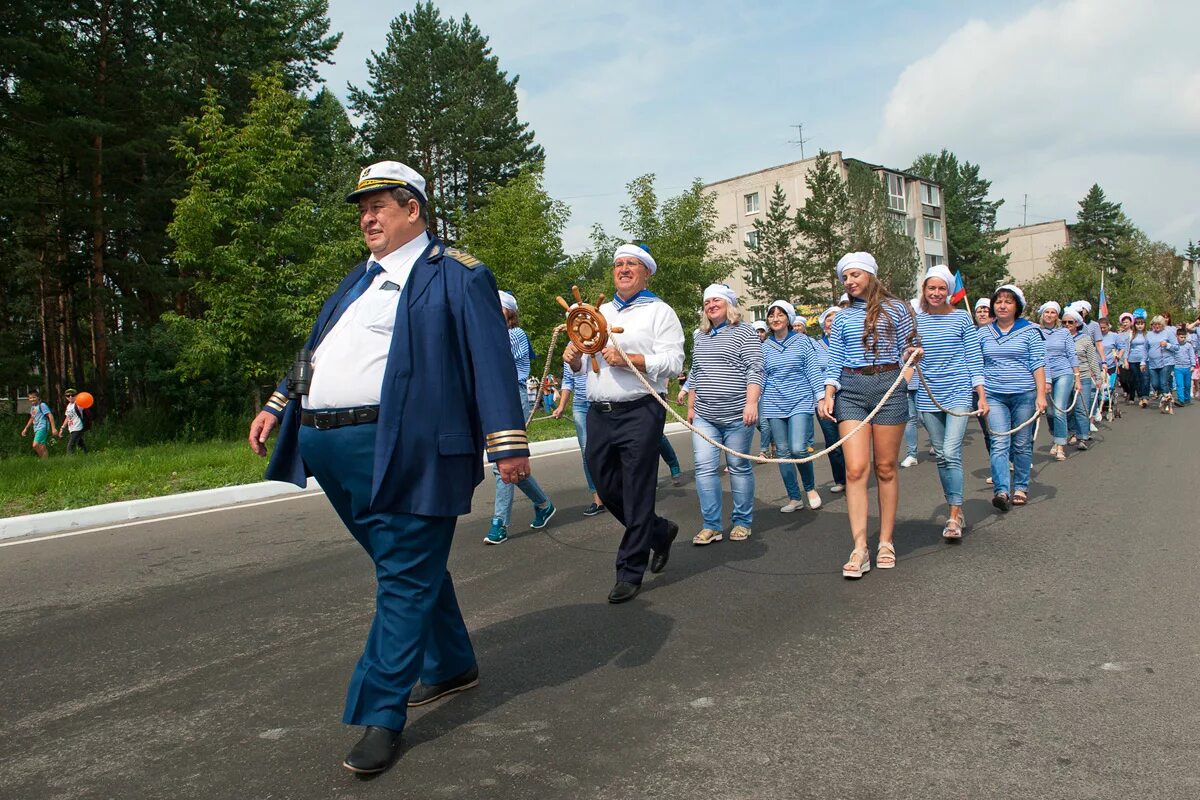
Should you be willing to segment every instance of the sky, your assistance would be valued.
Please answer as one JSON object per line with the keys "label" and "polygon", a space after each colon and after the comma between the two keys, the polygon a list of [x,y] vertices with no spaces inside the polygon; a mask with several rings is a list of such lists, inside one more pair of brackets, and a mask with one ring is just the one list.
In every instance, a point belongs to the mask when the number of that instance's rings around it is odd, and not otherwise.
{"label": "sky", "polygon": [[[617,234],[626,182],[654,172],[661,199],[678,193],[698,177],[706,183],[800,159],[800,124],[807,157],[824,148],[873,163],[905,169],[918,154],[944,149],[981,166],[981,175],[992,182],[992,199],[1004,199],[997,225],[1006,227],[1057,219],[1074,222],[1078,202],[1095,182],[1148,234],[1182,250],[1189,240],[1200,241],[1200,54],[1193,37],[1200,28],[1200,3],[1193,0],[1079,0],[983,2],[972,0],[757,2],[581,0],[490,0],[484,3],[438,1],[443,16],[459,18],[466,13],[488,38],[502,70],[519,77],[520,114],[547,153],[546,189],[573,209],[563,241],[568,253],[585,249],[594,222]],[[321,75],[344,101],[347,83],[366,88],[369,54],[384,50],[390,17],[412,7],[353,0],[330,0],[331,28],[344,34],[333,63]]]}

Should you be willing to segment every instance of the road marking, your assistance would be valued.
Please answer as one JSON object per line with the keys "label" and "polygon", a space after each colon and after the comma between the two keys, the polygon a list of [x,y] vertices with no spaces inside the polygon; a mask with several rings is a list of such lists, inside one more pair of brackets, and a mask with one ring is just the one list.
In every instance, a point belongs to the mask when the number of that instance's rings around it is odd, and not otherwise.
{"label": "road marking", "polygon": [[[299,492],[285,496],[261,501],[228,505],[167,516],[135,520],[98,527],[74,531],[67,531],[30,538],[0,542],[0,548],[29,544],[130,527],[169,521],[225,511],[251,508],[324,494],[322,490]],[[542,453],[530,456],[530,460],[578,452],[578,446],[570,449],[547,453]]]}

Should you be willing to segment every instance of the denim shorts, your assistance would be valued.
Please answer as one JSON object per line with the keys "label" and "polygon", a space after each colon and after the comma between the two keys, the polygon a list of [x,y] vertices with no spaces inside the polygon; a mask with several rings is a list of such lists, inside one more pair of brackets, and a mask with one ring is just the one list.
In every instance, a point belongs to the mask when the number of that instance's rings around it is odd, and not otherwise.
{"label": "denim shorts", "polygon": [[[839,421],[859,421],[867,418],[899,376],[900,372],[895,370],[868,375],[859,374],[843,370],[840,377],[841,387],[835,396],[834,416]],[[878,413],[872,420],[872,424],[889,425],[905,425],[909,418],[907,396],[904,387],[898,387]]]}

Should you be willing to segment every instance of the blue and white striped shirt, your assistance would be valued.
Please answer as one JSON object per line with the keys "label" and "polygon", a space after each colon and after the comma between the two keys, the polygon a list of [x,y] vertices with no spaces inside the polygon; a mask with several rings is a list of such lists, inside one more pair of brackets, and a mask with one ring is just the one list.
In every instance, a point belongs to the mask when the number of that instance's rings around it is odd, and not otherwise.
{"label": "blue and white striped shirt", "polygon": [[1117,331],[1111,331],[1103,336],[1102,342],[1105,352],[1105,362],[1110,370],[1115,369],[1116,365],[1116,352],[1126,350],[1126,337]]}
{"label": "blue and white striped shirt", "polygon": [[508,329],[511,351],[516,365],[518,381],[523,384],[529,375],[532,349],[528,336],[519,326]]}
{"label": "blue and white striped shirt", "polygon": [[591,366],[590,357],[584,357],[581,371],[577,374],[571,370],[569,365],[564,364],[563,375],[559,389],[564,392],[568,391],[572,392],[572,402],[574,411],[586,412],[590,404],[587,395],[588,372]]}
{"label": "blue and white striped shirt", "polygon": [[742,420],[749,384],[762,386],[764,382],[762,349],[757,334],[750,324],[717,325],[707,333],[695,331],[691,369],[688,374],[688,389],[695,392],[694,414],[712,423],[727,424]]}
{"label": "blue and white striped shirt", "polygon": [[[813,337],[813,342],[816,348],[818,363],[823,374],[828,366],[828,357],[829,349],[827,337]],[[820,393],[822,397],[824,393]]]}
{"label": "blue and white striped shirt", "polygon": [[994,322],[978,329],[984,363],[985,386],[989,394],[1018,394],[1036,390],[1036,384],[1033,374],[1035,370],[1045,366],[1045,345],[1039,327],[1023,319],[1018,319],[1007,333],[1002,332]]}
{"label": "blue and white striped shirt", "polygon": [[1053,328],[1043,328],[1042,332],[1045,338],[1046,380],[1051,381],[1060,376],[1072,374],[1079,365],[1075,346],[1072,335],[1064,328],[1060,327]]}
{"label": "blue and white striped shirt", "polygon": [[[936,400],[946,409],[971,409],[973,388],[984,384],[984,369],[978,334],[971,315],[964,310],[955,310],[948,314],[932,314],[922,311],[917,314],[917,327],[924,352],[919,365]],[[916,403],[918,412],[934,412],[938,410],[918,378]]]}
{"label": "blue and white striped shirt", "polygon": [[[1150,369],[1160,368],[1172,365],[1175,351],[1179,348],[1174,333],[1164,328],[1161,332],[1156,333],[1152,330],[1146,334],[1147,350],[1147,364]],[[1167,344],[1166,349],[1161,346],[1162,341]]]}
{"label": "blue and white striped shirt", "polygon": [[[862,343],[866,313],[866,301],[855,299],[848,308],[837,314],[829,334],[829,357],[825,372],[825,384],[840,389],[840,379],[843,368],[858,368],[877,365],[904,363],[903,355],[914,329],[914,321],[908,305],[900,300],[885,301],[882,313],[876,323],[878,342],[877,355],[866,352]],[[887,329],[887,319],[891,320],[894,330],[890,335]]]}
{"label": "blue and white striped shirt", "polygon": [[789,330],[783,342],[771,335],[761,344],[765,379],[759,414],[764,418],[788,418],[797,414],[814,412],[818,395],[823,396],[823,377],[822,360],[814,343],[809,337]]}
{"label": "blue and white striped shirt", "polygon": [[1131,363],[1141,364],[1146,362],[1147,358],[1147,341],[1144,333],[1136,333],[1131,337],[1128,349],[1128,355],[1126,360]]}

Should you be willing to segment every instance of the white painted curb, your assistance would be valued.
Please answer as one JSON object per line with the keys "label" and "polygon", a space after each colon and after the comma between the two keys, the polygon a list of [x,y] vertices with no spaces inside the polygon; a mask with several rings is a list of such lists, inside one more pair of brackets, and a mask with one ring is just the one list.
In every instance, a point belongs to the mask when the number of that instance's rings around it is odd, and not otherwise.
{"label": "white painted curb", "polygon": [[[321,489],[314,479],[309,478],[307,489],[302,490],[292,484],[270,481],[211,489],[152,498],[118,502],[76,509],[20,516],[0,519],[0,540],[24,536],[92,527],[131,520],[215,508],[289,494],[318,493]],[[577,439],[572,437],[533,443],[530,448],[532,456],[549,455],[578,449]],[[686,429],[679,422],[666,425],[665,433],[676,433]]]}

